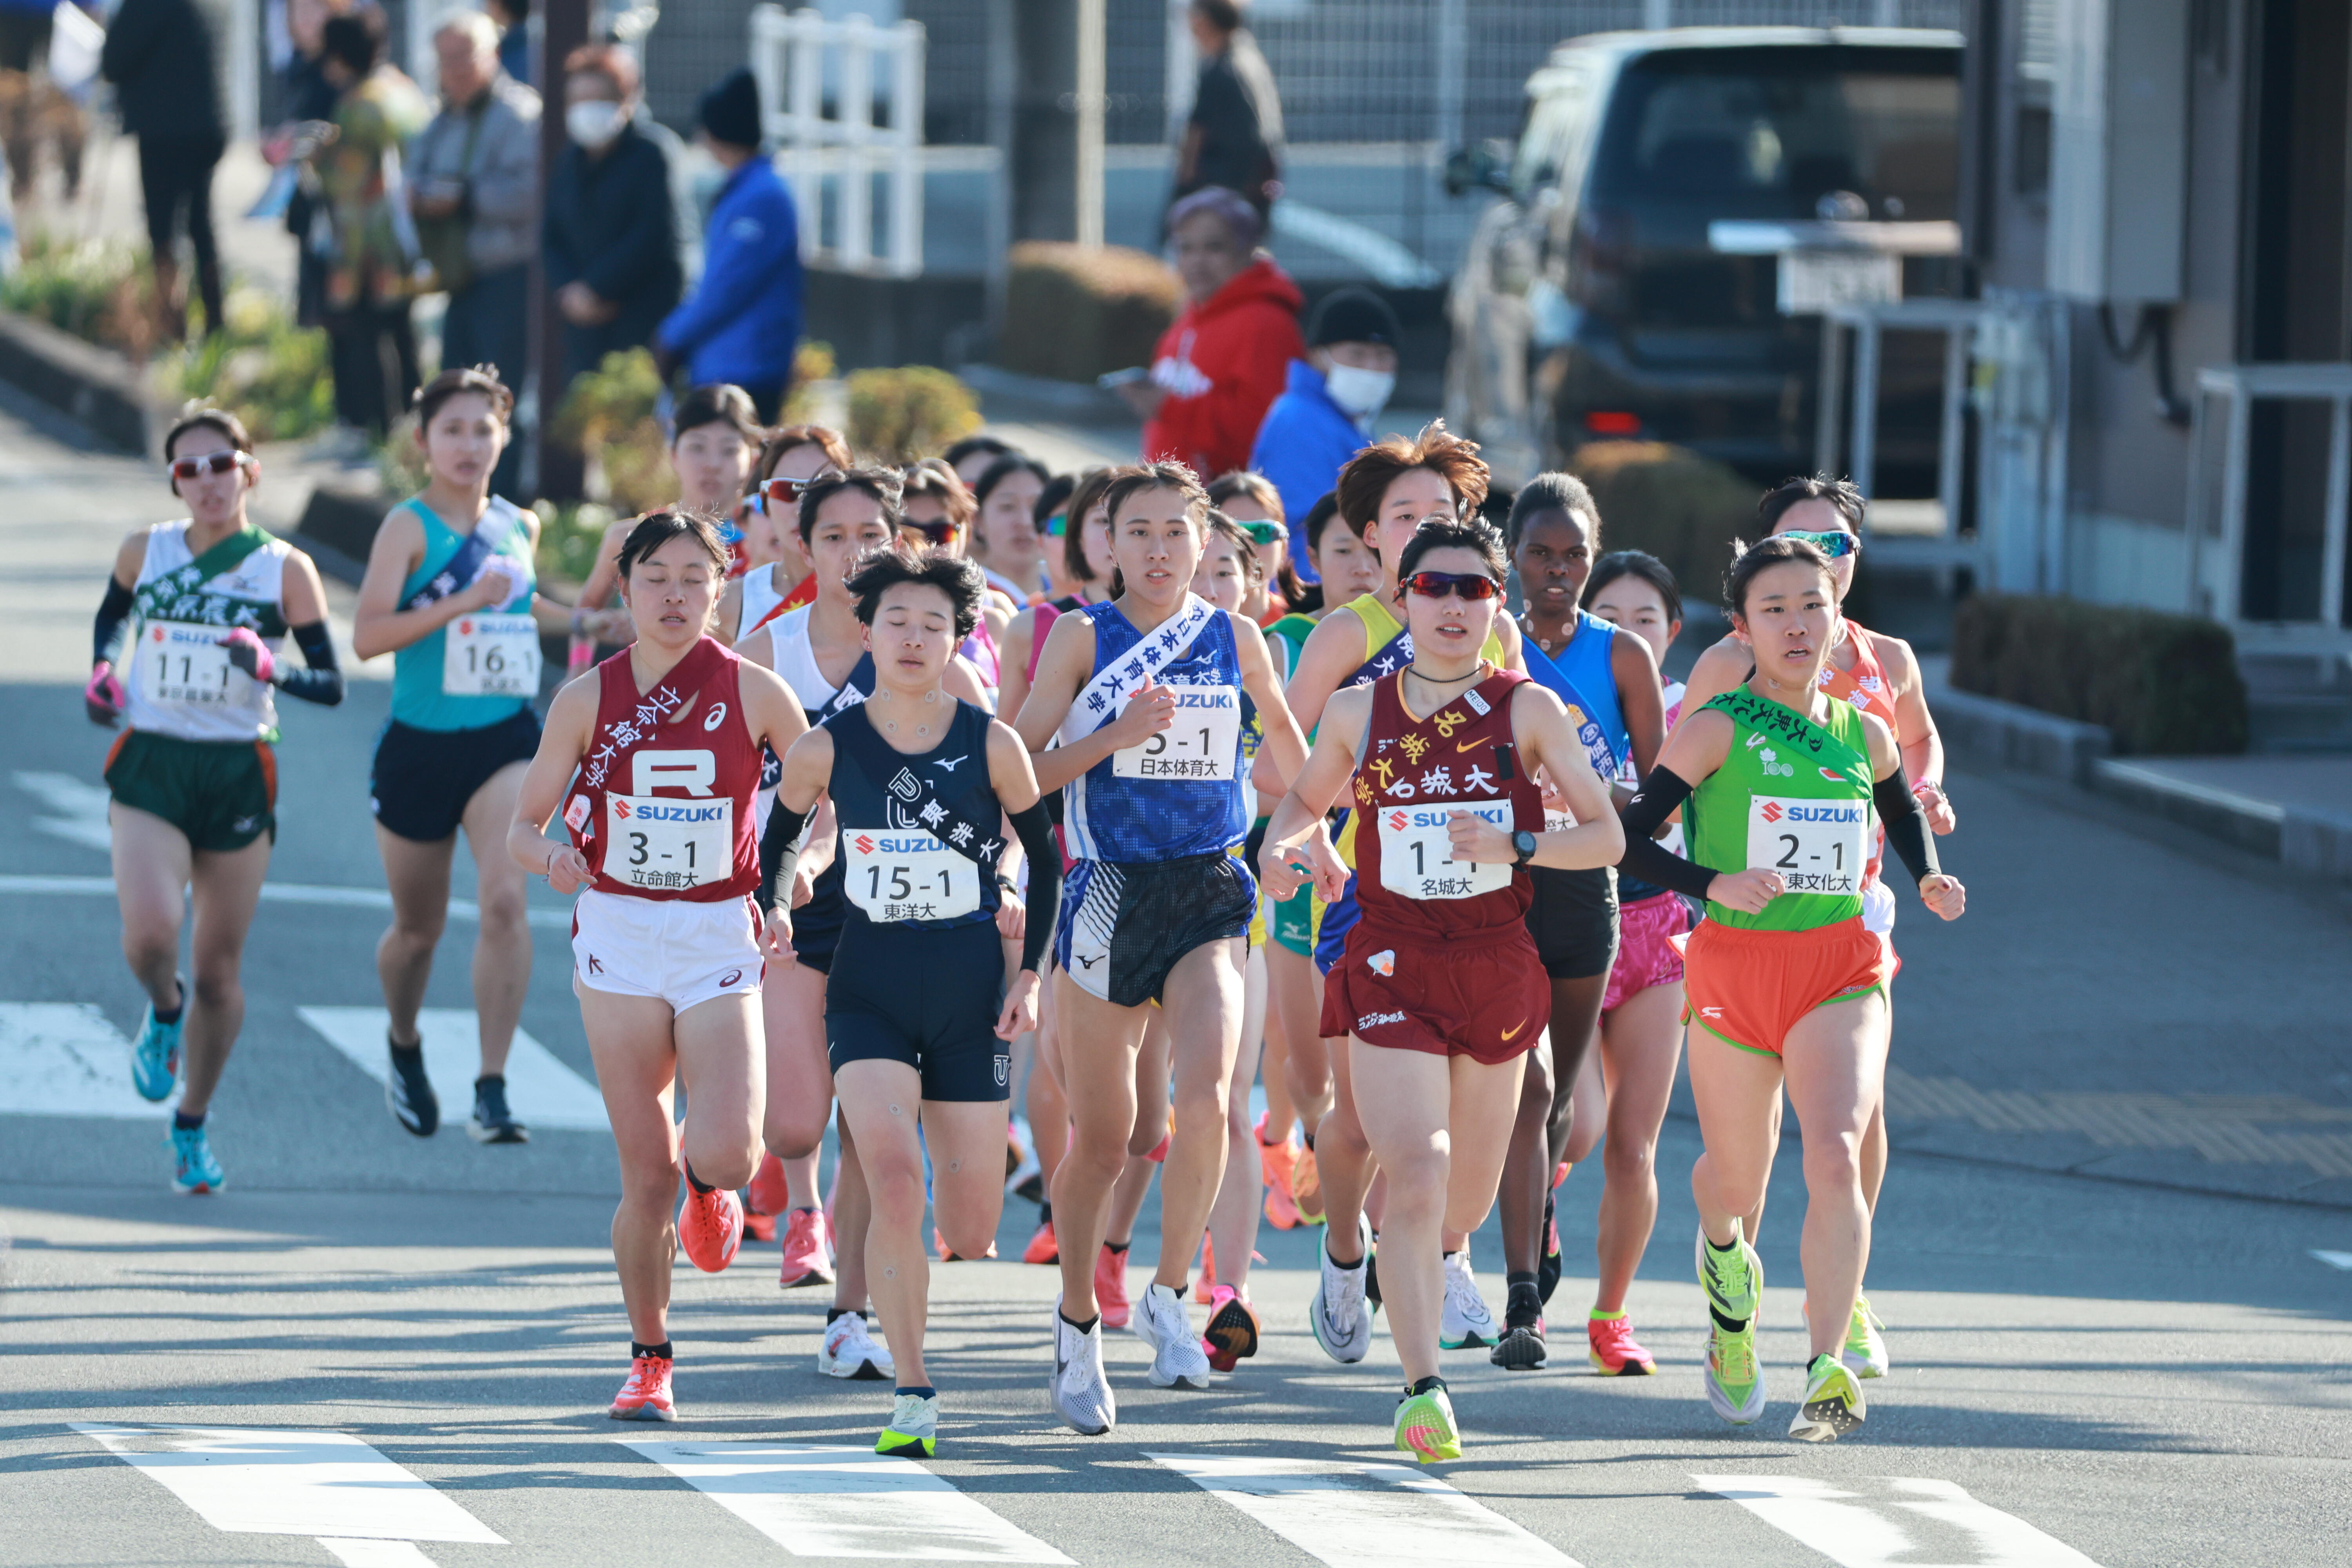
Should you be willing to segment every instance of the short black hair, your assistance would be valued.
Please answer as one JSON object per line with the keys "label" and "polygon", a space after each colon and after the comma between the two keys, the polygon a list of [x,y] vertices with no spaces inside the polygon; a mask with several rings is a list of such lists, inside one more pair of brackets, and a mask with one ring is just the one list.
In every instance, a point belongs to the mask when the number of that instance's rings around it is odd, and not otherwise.
{"label": "short black hair", "polygon": [[1829,558],[1811,542],[1786,535],[1770,535],[1753,544],[1739,546],[1726,576],[1724,607],[1732,616],[1745,617],[1745,595],[1756,576],[1770,566],[1793,561],[1816,567],[1826,583],[1832,579]]}
{"label": "short black hair", "polygon": [[861,625],[873,626],[882,599],[887,589],[903,584],[930,585],[943,592],[950,600],[957,641],[960,645],[976,628],[986,587],[985,574],[976,563],[941,550],[930,549],[915,555],[888,546],[870,551],[859,558],[846,580],[847,590],[856,599],[855,614]]}
{"label": "short black hair", "polygon": [[367,76],[383,58],[388,28],[383,11],[373,5],[328,18],[321,33],[321,58],[340,62],[358,76]]}
{"label": "short black hair", "polygon": [[1240,0],[1192,0],[1191,9],[1218,31],[1230,34],[1243,27],[1246,24]]}
{"label": "short black hair", "polygon": [[486,397],[493,414],[503,424],[510,424],[515,395],[502,381],[495,365],[486,363],[469,367],[454,367],[441,371],[415,393],[413,405],[420,426],[429,426],[444,405],[457,395],[472,394]]}
{"label": "short black hair", "polygon": [[1321,538],[1330,522],[1340,518],[1337,491],[1327,491],[1311,505],[1299,526],[1301,537],[1310,556],[1318,549]]}
{"label": "short black hair", "polygon": [[1670,568],[1654,555],[1637,550],[1622,550],[1601,555],[1592,564],[1582,600],[1583,606],[1590,607],[1601,589],[1625,576],[1637,577],[1652,585],[1659,594],[1671,623],[1684,618],[1680,589]]}
{"label": "short black hair", "polygon": [[728,383],[694,386],[677,405],[672,423],[672,444],[692,430],[708,425],[723,424],[732,426],[747,444],[758,447],[763,443],[769,432],[758,420],[757,411],[750,395],[743,388]]}
{"label": "short black hair", "polygon": [[942,459],[951,468],[960,468],[964,460],[974,454],[984,453],[995,458],[1013,453],[1015,449],[1000,438],[983,434],[975,434],[960,439],[949,446],[942,455]]}
{"label": "short black hair", "polygon": [[175,457],[174,447],[178,439],[195,428],[211,428],[231,443],[233,449],[251,455],[255,449],[252,438],[240,418],[233,412],[202,401],[193,401],[184,405],[163,439],[163,451],[167,463]]}
{"label": "short black hair", "polygon": [[1556,510],[1578,519],[1586,531],[1588,547],[1598,550],[1601,531],[1601,518],[1590,487],[1574,475],[1558,470],[1535,475],[1514,497],[1505,527],[1507,548],[1515,553],[1528,519],[1539,513]]}
{"label": "short black hair", "polygon": [[1851,479],[1832,478],[1823,472],[1810,476],[1790,478],[1764,494],[1757,505],[1757,516],[1768,534],[1789,510],[1805,500],[1827,501],[1858,536],[1867,506],[1860,489]]}
{"label": "short black hair", "polygon": [[824,501],[845,490],[857,490],[874,499],[882,509],[884,523],[895,533],[901,521],[903,482],[897,469],[882,467],[853,467],[845,470],[828,469],[808,481],[802,492],[797,521],[799,533],[804,547],[810,541]]}
{"label": "short black hair", "polygon": [[1064,510],[1066,502],[1074,492],[1079,476],[1075,473],[1055,475],[1045,482],[1033,509],[1033,516],[1041,532],[1054,514]]}
{"label": "short black hair", "polygon": [[1017,452],[1009,451],[996,458],[972,484],[971,489],[976,510],[983,509],[993,489],[1016,474],[1025,472],[1033,474],[1043,486],[1051,483],[1054,477],[1045,465]]}
{"label": "short black hair", "polygon": [[635,565],[672,540],[683,536],[692,537],[710,557],[714,574],[723,574],[729,560],[728,548],[721,539],[719,519],[713,513],[667,507],[646,514],[633,526],[623,544],[618,558],[619,575],[625,581]]}
{"label": "short black hair", "polygon": [[1417,569],[1419,562],[1433,551],[1452,548],[1466,549],[1477,553],[1497,584],[1507,581],[1508,568],[1503,551],[1502,535],[1490,524],[1478,518],[1465,521],[1423,523],[1400,553],[1398,572],[1400,582]]}

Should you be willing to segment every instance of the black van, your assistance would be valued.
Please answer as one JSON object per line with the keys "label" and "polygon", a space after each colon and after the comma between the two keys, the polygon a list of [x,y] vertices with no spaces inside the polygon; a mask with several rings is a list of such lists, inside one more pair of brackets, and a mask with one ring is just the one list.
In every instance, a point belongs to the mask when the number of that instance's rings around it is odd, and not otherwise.
{"label": "black van", "polygon": [[[1479,220],[1452,289],[1448,422],[1484,445],[1500,479],[1514,485],[1596,437],[1634,437],[1691,447],[1765,481],[1814,468],[1820,319],[1780,314],[1776,256],[1725,254],[1709,244],[1709,226],[1727,220],[1923,223],[1957,217],[1961,37],[1953,32],[1884,28],[1718,27],[1597,35],[1565,42],[1530,79],[1519,138],[1457,153],[1448,166],[1450,189],[1493,188],[1505,195]],[[1875,494],[1933,496],[1943,351],[1940,338],[1895,333],[1885,340]],[[1958,258],[1912,256],[1904,262],[1906,294],[1957,292]]]}

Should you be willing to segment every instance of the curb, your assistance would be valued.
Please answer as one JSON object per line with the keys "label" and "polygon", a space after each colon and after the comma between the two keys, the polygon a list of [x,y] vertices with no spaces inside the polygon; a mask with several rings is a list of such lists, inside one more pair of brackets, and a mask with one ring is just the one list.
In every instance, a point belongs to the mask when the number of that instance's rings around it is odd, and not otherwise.
{"label": "curb", "polygon": [[1995,765],[2063,780],[2084,787],[2095,787],[2097,770],[2114,752],[2113,736],[2105,727],[2070,721],[2003,700],[1959,691],[1947,686],[1929,689],[1928,703],[1947,746]]}
{"label": "curb", "polygon": [[2279,805],[2221,789],[2177,779],[2128,761],[2109,758],[2097,761],[2090,784],[2095,790],[2263,856],[2281,859],[2284,809]]}
{"label": "curb", "polygon": [[151,410],[143,374],[121,355],[81,340],[45,322],[11,312],[0,312],[0,378],[76,420],[106,444],[134,454],[148,453],[151,435]]}

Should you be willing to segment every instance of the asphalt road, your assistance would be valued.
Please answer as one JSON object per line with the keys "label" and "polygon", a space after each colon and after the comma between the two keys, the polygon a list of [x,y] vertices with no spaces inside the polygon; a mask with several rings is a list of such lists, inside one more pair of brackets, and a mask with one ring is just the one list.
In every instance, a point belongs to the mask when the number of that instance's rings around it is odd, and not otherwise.
{"label": "asphalt road", "polygon": [[[115,540],[168,503],[139,465],[83,453],[0,416],[0,731],[12,738],[0,768],[0,1563],[751,1564],[790,1557],[1144,1563],[2027,1564],[2340,1563],[2352,1481],[2352,1068],[2339,1041],[2352,928],[2341,896],[2069,794],[1964,773],[1951,786],[1965,822],[1945,858],[1971,883],[1971,914],[1948,929],[1905,911],[1896,1055],[1898,1154],[1881,1215],[1871,1286],[1896,1361],[1857,1436],[1822,1449],[1782,1438],[1799,1370],[1796,1150],[1785,1152],[1763,1247],[1769,1278],[1762,1341],[1776,1400],[1763,1425],[1734,1432],[1707,1413],[1696,1371],[1705,1313],[1689,1278],[1691,1122],[1670,1119],[1660,1159],[1665,1213],[1629,1307],[1662,1372],[1645,1382],[1585,1376],[1572,1312],[1589,1299],[1595,1170],[1571,1178],[1560,1215],[1570,1270],[1554,1309],[1555,1369],[1506,1375],[1472,1352],[1446,1358],[1472,1456],[1428,1478],[1397,1471],[1387,1444],[1396,1363],[1383,1333],[1362,1366],[1329,1363],[1304,1331],[1316,1232],[1263,1233],[1254,1290],[1271,1331],[1261,1356],[1204,1394],[1150,1390],[1139,1342],[1111,1337],[1122,1424],[1108,1438],[1074,1437],[1045,1408],[1051,1271],[988,1262],[937,1269],[930,1344],[948,1417],[940,1458],[919,1469],[865,1455],[887,1400],[813,1371],[823,1300],[774,1288],[774,1249],[753,1247],[724,1276],[678,1272],[679,1426],[622,1428],[602,1415],[626,1353],[604,1237],[614,1184],[609,1142],[581,1107],[593,1079],[567,980],[560,901],[545,894],[524,1029],[543,1050],[516,1109],[537,1128],[524,1149],[408,1138],[383,1111],[379,1086],[335,1041],[367,1043],[381,908],[363,778],[386,688],[363,677],[335,712],[286,704],[281,837],[247,963],[248,1022],[213,1118],[230,1190],[208,1200],[171,1195],[160,1116],[131,1097],[120,1054],[141,1002],[120,962],[97,784],[105,738],[79,717],[89,613]],[[467,925],[453,920],[430,999],[462,1034]],[[1490,1229],[1473,1247],[1498,1303],[1500,1249]],[[1013,1203],[999,1244],[1016,1254],[1034,1211]]]}

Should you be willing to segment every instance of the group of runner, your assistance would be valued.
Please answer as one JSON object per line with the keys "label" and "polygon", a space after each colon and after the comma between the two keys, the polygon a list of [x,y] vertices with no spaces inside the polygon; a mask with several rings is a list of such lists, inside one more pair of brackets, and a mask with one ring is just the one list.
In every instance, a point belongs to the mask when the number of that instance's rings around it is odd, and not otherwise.
{"label": "group of runner", "polygon": [[[1492,526],[1477,448],[1436,426],[1368,445],[1297,531],[1321,585],[1300,584],[1279,500],[1264,482],[1154,462],[1060,479],[992,442],[901,470],[860,464],[829,429],[761,430],[734,388],[700,388],[679,404],[673,445],[681,503],[614,526],[576,605],[536,591],[537,518],[489,495],[512,397],[482,369],[444,372],[417,398],[426,488],[386,516],[357,596],[352,650],[395,659],[370,791],[394,917],[380,943],[391,1113],[419,1137],[440,1121],[416,1027],[462,827],[478,868],[476,1140],[523,1142],[502,1074],[530,970],[526,879],[573,896],[572,981],[622,1166],[613,1243],[634,1344],[615,1418],[674,1420],[671,1258],[716,1271],[782,1221],[782,1284],[833,1286],[818,1370],[894,1384],[881,1452],[934,1453],[940,1405],[922,1356],[929,1260],[992,1257],[1005,1194],[1009,1100],[1024,1072],[1042,1215],[1024,1258],[1059,1268],[1048,1403],[1081,1434],[1116,1426],[1102,1331],[1128,1325],[1150,1347],[1153,1385],[1200,1389],[1258,1349],[1247,1278],[1258,1223],[1327,1225],[1309,1327],[1334,1360],[1360,1362],[1384,1306],[1404,1375],[1394,1439],[1424,1463],[1462,1454],[1441,1357],[1479,1348],[1507,1369],[1547,1364],[1545,1306],[1560,1274],[1556,1189],[1606,1136],[1590,1361],[1608,1375],[1653,1372],[1622,1305],[1657,1213],[1654,1153],[1685,1034],[1706,1151],[1695,1168],[1710,1404],[1738,1424],[1762,1413],[1756,1237],[1785,1087],[1805,1134],[1808,1371],[1792,1435],[1822,1440],[1853,1429],[1888,1357],[1861,1287],[1885,1151],[1882,1096],[1894,900],[1878,875],[1888,845],[1943,919],[1964,906],[1931,841],[1954,825],[1914,658],[1838,613],[1861,542],[1859,493],[1822,479],[1774,489],[1724,584],[1731,630],[1677,688],[1659,669],[1682,624],[1678,584],[1646,554],[1602,555],[1592,495],[1568,474],[1538,476]],[[150,1002],[132,1062],[140,1093],[174,1108],[174,1185],[219,1191],[205,1115],[242,1015],[237,963],[274,837],[274,693],[332,704],[342,690],[316,568],[246,519],[259,464],[233,416],[192,407],[165,441],[172,484],[191,514],[127,539],[97,621],[89,715],[131,725],[107,763],[126,954]],[[1471,1268],[1470,1237],[1499,1205],[1507,1296],[1498,1323]],[[1156,1175],[1160,1249],[1140,1297],[1127,1295],[1128,1237]],[[540,637],[570,633],[575,670],[538,721]],[[183,889],[194,890],[194,984],[177,974]],[[829,1125],[839,1139],[834,1189],[821,1197],[819,1155]],[[1247,1114],[1262,1053],[1267,1112]]]}

